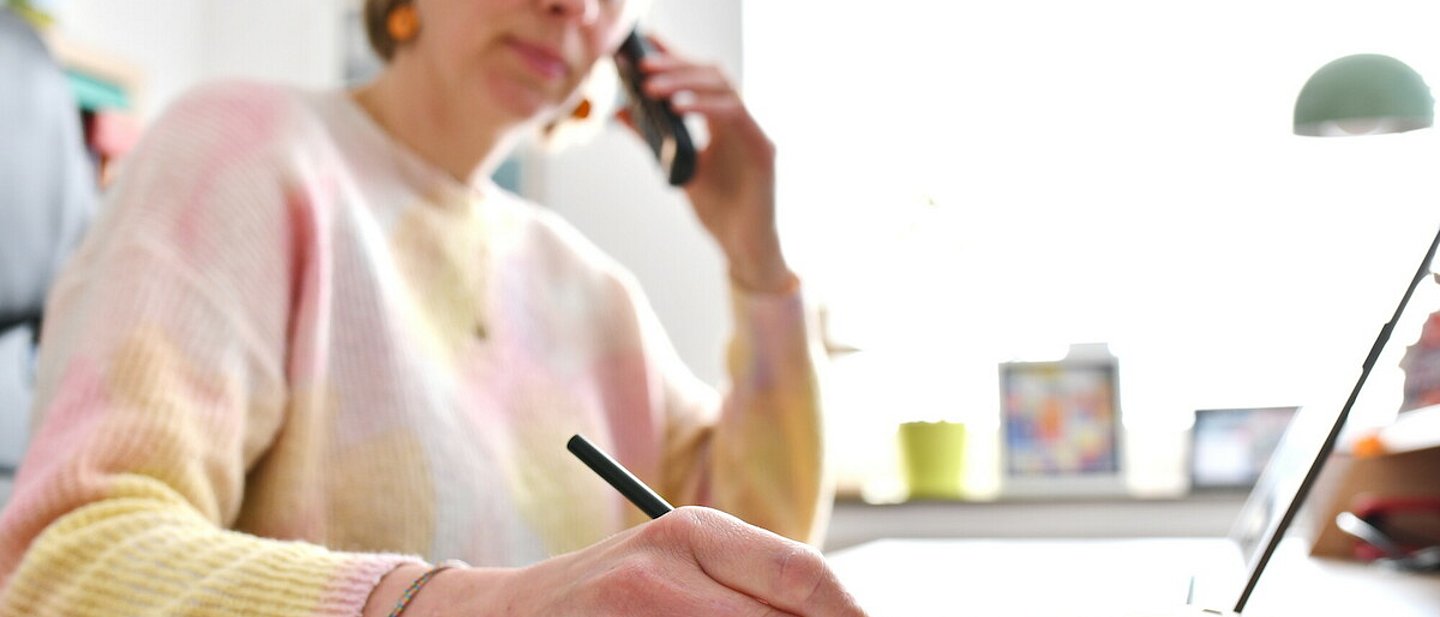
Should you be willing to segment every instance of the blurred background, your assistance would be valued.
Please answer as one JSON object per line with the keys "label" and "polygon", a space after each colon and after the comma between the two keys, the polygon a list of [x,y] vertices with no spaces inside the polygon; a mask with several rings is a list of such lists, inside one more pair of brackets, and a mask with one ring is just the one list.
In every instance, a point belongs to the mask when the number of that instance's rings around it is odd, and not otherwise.
{"label": "blurred background", "polygon": [[[1244,496],[1254,441],[1273,444],[1275,431],[1194,449],[1197,410],[1339,409],[1378,328],[1386,321],[1440,219],[1440,143],[1431,130],[1357,141],[1302,139],[1289,132],[1295,96],[1313,70],[1340,55],[1381,52],[1404,60],[1424,75],[1440,75],[1440,4],[1424,0],[1297,0],[1188,2],[1021,0],[1001,3],[706,0],[658,0],[643,24],[688,55],[716,60],[732,75],[779,149],[782,234],[819,312],[832,357],[825,385],[831,458],[841,487],[831,547],[889,535],[1222,535]],[[75,86],[100,184],[166,105],[187,88],[218,77],[258,77],[318,88],[360,82],[374,70],[353,0],[11,0],[38,23]],[[502,170],[502,183],[563,215],[638,275],[680,353],[701,377],[719,386],[729,316],[722,259],[636,139],[614,124],[591,141],[552,155],[525,148]],[[1002,364],[1075,361],[1077,352],[1112,366],[1113,484],[1107,490],[1039,492],[1011,499],[1001,392]],[[965,435],[949,444],[961,476],[952,495],[912,500],[899,427],[917,422],[962,424]],[[1436,286],[1427,280],[1354,412],[1353,435],[1393,422],[1402,396],[1399,359],[1427,314],[1440,308]],[[0,403],[0,467],[14,471],[26,416],[20,403]],[[1197,464],[1241,472],[1228,491],[1192,491]]]}

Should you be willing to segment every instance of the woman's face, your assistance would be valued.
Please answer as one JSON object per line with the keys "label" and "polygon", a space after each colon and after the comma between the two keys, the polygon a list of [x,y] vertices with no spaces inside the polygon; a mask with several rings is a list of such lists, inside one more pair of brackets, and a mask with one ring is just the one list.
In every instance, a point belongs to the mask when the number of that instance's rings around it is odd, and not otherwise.
{"label": "woman's face", "polygon": [[397,54],[410,54],[423,70],[437,76],[451,106],[490,106],[519,122],[553,117],[567,106],[598,60],[615,49],[634,20],[626,11],[627,0],[415,0],[421,29],[413,43],[399,47]]}

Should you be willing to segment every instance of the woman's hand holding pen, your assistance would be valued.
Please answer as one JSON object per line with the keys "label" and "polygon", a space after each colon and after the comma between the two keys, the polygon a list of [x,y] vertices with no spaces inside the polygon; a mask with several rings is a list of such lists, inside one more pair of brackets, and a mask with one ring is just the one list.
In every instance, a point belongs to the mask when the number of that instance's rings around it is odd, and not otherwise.
{"label": "woman's hand holding pen", "polygon": [[517,586],[513,598],[524,598],[532,615],[731,616],[805,616],[850,617],[864,614],[844,590],[818,553],[812,548],[749,525],[720,511],[696,507],[682,507],[645,525],[617,535],[586,550],[561,556],[517,572],[516,579],[528,579],[528,591]]}
{"label": "woman's hand holding pen", "polygon": [[[620,615],[635,617],[684,615],[688,617],[862,617],[866,615],[842,587],[817,550],[752,526],[717,510],[684,506],[650,523],[623,532],[595,545],[517,570],[458,569],[440,573],[416,598],[405,615],[503,615],[509,617]],[[378,589],[372,604],[386,605]]]}
{"label": "woman's hand holding pen", "polygon": [[790,288],[794,278],[782,253],[775,222],[775,147],[746,108],[737,90],[718,66],[696,63],[674,54],[662,42],[650,38],[658,52],[645,58],[640,65],[647,95],[670,100],[676,112],[700,114],[705,120],[710,142],[699,153],[696,173],[684,188],[701,223],[717,241],[727,258],[736,284],[755,292],[775,292]]}

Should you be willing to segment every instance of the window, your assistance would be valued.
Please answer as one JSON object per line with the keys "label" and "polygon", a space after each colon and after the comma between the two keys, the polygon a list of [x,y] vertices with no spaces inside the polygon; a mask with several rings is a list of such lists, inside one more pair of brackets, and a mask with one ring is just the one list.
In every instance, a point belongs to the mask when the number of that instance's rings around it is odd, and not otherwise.
{"label": "window", "polygon": [[[1197,408],[1343,404],[1372,340],[1391,312],[1440,221],[1440,136],[1432,130],[1368,139],[1304,139],[1289,133],[1294,98],[1309,75],[1330,60],[1353,53],[1391,54],[1440,84],[1440,4],[1430,0],[1222,0],[1180,3],[1137,0],[974,2],[899,0],[883,2],[753,1],[745,5],[745,87],[751,106],[779,146],[781,219],[788,250],[827,306],[830,336],[865,350],[836,360],[829,399],[842,474],[864,473],[891,460],[875,440],[901,420],[948,418],[993,430],[998,422],[997,364],[1005,361],[1055,359],[1072,343],[1105,342],[1120,359],[1121,406],[1131,438],[1130,467],[1169,470],[1139,484],[1180,482],[1181,435]],[[1401,396],[1398,356],[1419,330],[1402,326],[1373,375],[1354,422],[1374,424],[1392,418]],[[997,475],[988,439],[970,442],[971,478],[981,489]],[[1408,315],[1423,315],[1440,304],[1422,296]]]}

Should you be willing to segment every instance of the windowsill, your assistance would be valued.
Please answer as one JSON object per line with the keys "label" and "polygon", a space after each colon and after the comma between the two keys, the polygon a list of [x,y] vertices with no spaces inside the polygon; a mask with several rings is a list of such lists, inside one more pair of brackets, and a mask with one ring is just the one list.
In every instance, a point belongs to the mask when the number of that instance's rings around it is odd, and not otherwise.
{"label": "windowsill", "polygon": [[1097,497],[1000,499],[991,501],[927,500],[888,504],[870,504],[850,497],[836,500],[824,549],[835,550],[883,538],[1127,538],[1150,537],[1222,537],[1227,535],[1247,496],[1239,491],[1164,498]]}
{"label": "windowsill", "polygon": [[1242,502],[1249,493],[1249,489],[1235,489],[1198,492],[1184,495],[1144,496],[1115,495],[1111,496],[1044,496],[942,499],[936,498],[915,499],[896,502],[871,502],[853,494],[836,495],[835,503],[882,508],[887,507],[903,507],[919,505],[942,505],[960,507],[1006,506],[1020,504],[1042,506],[1086,504],[1125,504],[1142,503],[1146,504],[1212,502]]}

